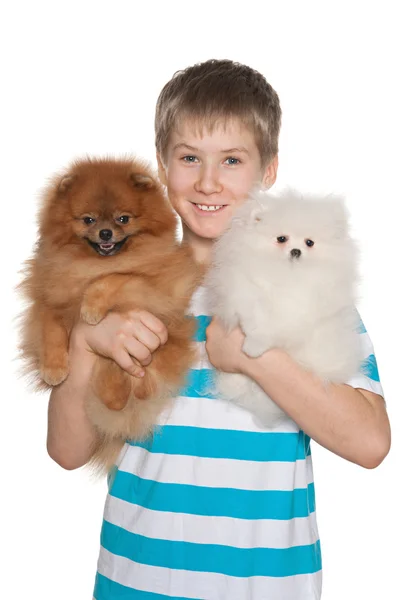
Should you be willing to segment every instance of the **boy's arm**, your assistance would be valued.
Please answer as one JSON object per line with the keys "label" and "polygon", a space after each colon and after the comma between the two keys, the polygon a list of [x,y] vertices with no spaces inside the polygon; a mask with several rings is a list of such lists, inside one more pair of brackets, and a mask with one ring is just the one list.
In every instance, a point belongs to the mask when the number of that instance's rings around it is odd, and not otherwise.
{"label": "boy's arm", "polygon": [[91,456],[97,440],[96,431],[87,418],[84,407],[85,398],[96,356],[78,344],[70,345],[70,372],[68,377],[63,383],[52,390],[48,408],[48,418],[47,451],[51,458],[65,469],[71,470],[82,466],[87,463]]}
{"label": "boy's arm", "polygon": [[49,454],[60,466],[70,470],[78,468],[86,464],[91,457],[98,441],[96,432],[86,415],[85,400],[93,367],[97,354],[110,357],[133,376],[140,376],[144,366],[149,365],[152,359],[151,354],[162,344],[167,342],[168,333],[163,323],[153,315],[145,311],[131,311],[125,315],[110,312],[98,325],[92,326],[81,323],[73,329],[70,340],[69,356],[70,360],[70,371],[67,379],[52,390],[48,411],[48,424],[47,449]]}
{"label": "boy's arm", "polygon": [[354,388],[347,385],[323,385],[321,381],[304,370],[283,351],[273,350],[256,359],[250,359],[245,373],[256,381],[275,402],[297,423],[302,430],[318,443],[342,457],[367,468],[376,468],[382,461],[390,450],[390,428],[384,400],[381,396],[366,390]]}
{"label": "boy's arm", "polygon": [[244,337],[239,328],[227,335],[218,320],[214,319],[207,331],[207,342],[206,346],[210,361],[216,368],[229,372],[240,372],[250,377],[262,387],[268,396],[286,412],[306,434],[323,446],[344,458],[367,468],[373,468],[379,465],[390,450],[390,427],[384,400],[379,394],[347,385],[325,385],[317,378],[303,369],[284,351],[277,349],[272,349],[258,358],[252,359],[246,356],[241,350]]}

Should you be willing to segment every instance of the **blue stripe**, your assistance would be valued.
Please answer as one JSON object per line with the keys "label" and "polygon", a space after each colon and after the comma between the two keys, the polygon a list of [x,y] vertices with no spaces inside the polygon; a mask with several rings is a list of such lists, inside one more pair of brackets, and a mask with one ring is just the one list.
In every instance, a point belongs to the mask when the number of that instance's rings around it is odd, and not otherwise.
{"label": "blue stripe", "polygon": [[140,591],[123,585],[113,581],[104,576],[97,572],[95,586],[93,595],[96,600],[175,600],[189,600],[188,598],[167,596],[156,593]]}
{"label": "blue stripe", "polygon": [[194,338],[195,341],[200,342],[205,342],[206,340],[206,330],[211,321],[212,317],[204,315],[200,315],[195,317],[197,322],[197,329]]}
{"label": "blue stripe", "polygon": [[257,576],[283,577],[315,572],[321,569],[321,561],[320,546],[318,541],[314,544],[281,549],[271,548],[253,548],[245,549],[213,544],[201,544],[186,542],[155,539],[135,534],[104,521],[101,536],[101,545],[110,552],[127,558],[138,563],[170,569],[224,574],[228,576],[247,578]]}
{"label": "blue stripe", "polygon": [[360,317],[360,319],[359,324],[357,330],[357,332],[361,334],[366,333],[367,333],[367,331],[363,322]]}
{"label": "blue stripe", "polygon": [[214,399],[216,394],[215,389],[215,371],[212,369],[190,369],[187,375],[184,388],[179,391],[178,396],[197,398],[201,397]]}
{"label": "blue stripe", "polygon": [[376,358],[374,354],[370,354],[363,362],[361,366],[361,369],[364,374],[371,379],[377,382],[380,382],[380,379],[377,365]]}
{"label": "blue stripe", "polygon": [[302,459],[310,453],[309,446],[309,438],[301,430],[297,433],[267,432],[251,432],[245,431],[204,428],[185,426],[166,425],[159,428],[151,437],[141,442],[129,441],[130,445],[140,447],[154,453],[170,454],[211,458],[223,458],[240,460],[293,462]]}
{"label": "blue stripe", "polygon": [[307,487],[287,491],[281,490],[246,490],[240,489],[207,487],[176,483],[161,483],[156,481],[145,479],[124,471],[118,471],[109,492],[110,495],[127,502],[157,511],[209,516],[237,518],[249,520],[269,519],[282,520],[288,520],[297,517],[305,517],[315,511],[315,495],[314,484],[310,483]]}

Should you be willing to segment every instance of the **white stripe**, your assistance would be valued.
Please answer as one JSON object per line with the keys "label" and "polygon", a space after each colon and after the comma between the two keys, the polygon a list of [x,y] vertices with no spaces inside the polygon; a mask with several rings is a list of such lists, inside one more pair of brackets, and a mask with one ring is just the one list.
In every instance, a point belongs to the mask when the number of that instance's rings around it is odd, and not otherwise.
{"label": "white stripe", "polygon": [[313,544],[319,539],[316,521],[315,512],[307,517],[296,518],[289,520],[263,519],[255,521],[225,517],[212,517],[150,510],[109,495],[104,514],[104,519],[109,522],[126,530],[149,538],[205,544],[213,544],[241,548],[285,548]]}
{"label": "white stripe", "polygon": [[267,464],[260,461],[247,461],[231,459],[222,459],[180,455],[171,455],[152,453],[140,447],[133,446],[128,449],[119,466],[119,470],[130,473],[144,479],[156,481],[160,483],[172,483],[215,488],[230,488],[246,490],[276,490],[291,491],[295,488],[303,488],[313,481],[313,475],[311,457],[293,462],[282,462],[272,461]]}
{"label": "white stripe", "polygon": [[364,357],[368,357],[371,354],[375,354],[374,347],[371,339],[367,331],[366,331],[362,333],[361,332],[360,337],[362,348],[363,354],[364,352]]}
{"label": "white stripe", "polygon": [[207,352],[205,346],[205,342],[196,342],[195,345],[197,356],[197,361],[193,368],[198,369],[212,369],[214,368],[209,361]]}
{"label": "white stripe", "polygon": [[383,389],[381,383],[375,381],[360,373],[346,382],[346,384],[354,388],[359,388],[367,390],[382,396],[383,398]]}
{"label": "white stripe", "polygon": [[97,569],[99,573],[106,577],[123,585],[137,590],[161,594],[174,597],[183,597],[195,599],[220,600],[253,600],[257,599],[280,600],[319,600],[321,596],[321,572],[311,574],[280,578],[264,577],[237,578],[214,573],[174,570],[140,564],[123,557],[112,555],[102,547]]}
{"label": "white stripe", "polygon": [[160,425],[196,426],[202,428],[218,429],[239,430],[250,432],[264,432],[269,431],[291,433],[298,433],[299,429],[297,425],[288,417],[283,418],[272,430],[262,426],[259,421],[256,420],[251,412],[230,402],[218,399],[200,398],[178,397],[174,400],[172,407],[160,415],[158,421]]}
{"label": "white stripe", "polygon": [[194,293],[191,300],[191,304],[190,308],[189,313],[195,316],[205,315],[209,315],[209,310],[207,304],[206,293],[206,289],[204,286],[200,286]]}

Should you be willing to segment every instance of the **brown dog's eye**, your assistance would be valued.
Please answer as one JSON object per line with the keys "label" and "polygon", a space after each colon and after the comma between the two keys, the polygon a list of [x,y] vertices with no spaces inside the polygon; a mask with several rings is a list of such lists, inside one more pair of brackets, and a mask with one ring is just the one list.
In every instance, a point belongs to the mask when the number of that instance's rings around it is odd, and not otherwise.
{"label": "brown dog's eye", "polygon": [[310,239],[306,239],[305,242],[308,247],[312,247],[314,245],[314,241]]}
{"label": "brown dog's eye", "polygon": [[283,244],[284,243],[288,240],[287,236],[278,236],[277,239],[278,242]]}
{"label": "brown dog's eye", "polygon": [[126,215],[123,215],[119,217],[118,216],[117,221],[118,221],[123,224],[127,224],[129,222],[130,218],[130,217]]}
{"label": "brown dog's eye", "polygon": [[88,216],[83,218],[83,222],[87,225],[90,225],[94,223],[95,221],[95,219],[91,217]]}

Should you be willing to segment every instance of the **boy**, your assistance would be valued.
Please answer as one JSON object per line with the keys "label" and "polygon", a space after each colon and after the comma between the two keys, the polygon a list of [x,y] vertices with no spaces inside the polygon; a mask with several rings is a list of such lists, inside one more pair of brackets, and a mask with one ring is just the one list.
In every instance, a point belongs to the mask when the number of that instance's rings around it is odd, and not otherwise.
{"label": "boy", "polygon": [[[371,347],[366,331],[362,333],[368,363],[349,383],[325,387],[277,348],[254,360],[241,353],[243,335],[239,329],[226,335],[218,321],[208,322],[202,287],[194,294],[192,310],[198,321],[199,362],[189,375],[188,386],[175,401],[173,409],[160,420],[160,430],[144,444],[126,443],[109,483],[94,596],[96,600],[135,599],[200,598],[210,600],[317,600],[321,593],[321,558],[315,512],[310,437],[339,455],[370,469],[379,465],[390,447],[390,429]],[[220,236],[256,181],[268,188],[275,182],[281,112],[277,94],[258,72],[230,61],[208,61],[176,74],[160,93],[156,114],[156,145],[160,179],[167,188],[170,201],[182,220],[183,237],[192,247],[198,262],[209,263],[213,240]],[[76,468],[86,463],[96,437],[85,416],[83,402],[95,351],[109,356],[137,377],[150,362],[152,353],[168,339],[165,327],[150,313],[133,311],[125,318],[110,313],[97,327],[78,325],[71,338],[71,372],[68,380],[52,393],[49,408],[48,452],[64,468]],[[212,367],[231,372],[240,372],[252,377],[289,416],[272,432],[255,424],[249,412],[210,397],[207,391]]]}

